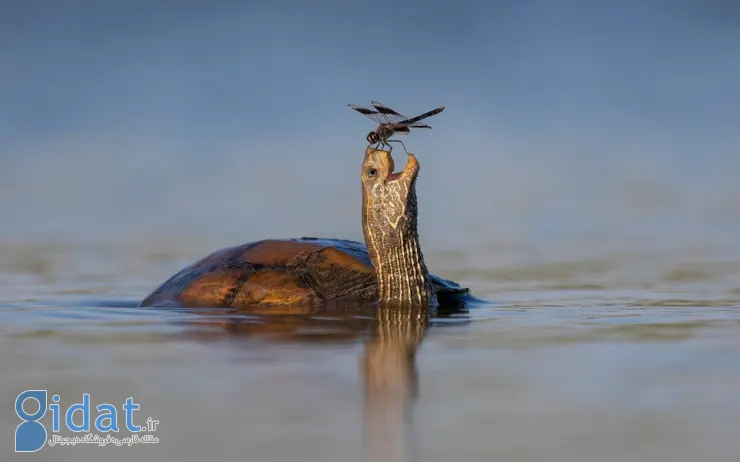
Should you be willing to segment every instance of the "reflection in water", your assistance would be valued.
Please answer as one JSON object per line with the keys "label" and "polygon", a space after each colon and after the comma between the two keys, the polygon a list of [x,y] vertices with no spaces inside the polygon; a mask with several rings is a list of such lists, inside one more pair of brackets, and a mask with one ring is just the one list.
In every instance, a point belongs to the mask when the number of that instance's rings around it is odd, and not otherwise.
{"label": "reflection in water", "polygon": [[365,390],[365,421],[367,450],[371,461],[403,461],[409,459],[409,450],[412,446],[411,436],[411,410],[418,391],[418,385],[415,361],[416,352],[428,325],[429,317],[425,309],[398,309],[391,307],[379,307],[377,313],[377,321],[374,325],[370,339],[366,343],[362,363],[362,374]]}
{"label": "reflection in water", "polygon": [[203,325],[218,326],[218,330],[209,334],[217,338],[222,337],[224,332],[242,337],[260,338],[284,342],[309,342],[346,341],[366,337],[363,352],[360,359],[360,376],[365,393],[364,412],[366,451],[370,461],[405,461],[410,459],[410,450],[413,446],[411,413],[418,390],[418,383],[415,359],[417,350],[433,317],[446,317],[468,313],[464,302],[460,301],[440,307],[432,312],[425,307],[412,308],[361,302],[334,301],[326,304],[312,306],[260,307],[235,310],[195,309],[199,316],[186,322],[198,325],[191,333],[202,337],[205,331]]}

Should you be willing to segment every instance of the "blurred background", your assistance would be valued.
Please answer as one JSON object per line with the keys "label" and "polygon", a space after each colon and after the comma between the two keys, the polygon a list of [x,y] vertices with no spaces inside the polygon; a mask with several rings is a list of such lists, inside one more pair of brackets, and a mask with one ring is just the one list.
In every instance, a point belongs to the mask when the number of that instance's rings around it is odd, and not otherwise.
{"label": "blurred background", "polygon": [[42,1],[4,2],[0,19],[0,139],[0,205],[3,237],[120,242],[124,239],[185,236],[240,241],[267,236],[326,235],[361,239],[358,173],[367,134],[375,124],[345,106],[378,100],[411,117],[443,104],[448,109],[428,121],[434,128],[403,139],[421,159],[420,210],[425,241],[455,247],[465,238],[485,239],[511,235],[517,238],[601,236],[604,242],[659,235],[661,242],[709,241],[707,233],[736,227],[740,218],[737,184],[740,107],[737,48],[740,8],[729,1],[588,1],[340,2],[292,2]]}
{"label": "blurred background", "polygon": [[[135,392],[157,408],[166,438],[180,441],[179,460],[210,453],[242,455],[251,447],[330,460],[317,441],[353,455],[357,446],[309,430],[314,421],[341,439],[358,417],[344,407],[362,398],[341,393],[353,384],[357,350],[333,350],[334,357],[309,352],[298,366],[289,350],[280,350],[278,376],[229,349],[215,360],[199,343],[156,343],[160,356],[152,356],[151,335],[164,328],[149,314],[100,310],[103,299],[130,306],[183,266],[213,250],[262,238],[316,236],[362,240],[359,173],[368,133],[376,124],[346,106],[377,100],[410,117],[444,105],[446,110],[427,121],[435,128],[401,138],[422,163],[418,186],[421,240],[430,269],[509,309],[481,311],[475,316],[504,323],[477,323],[477,337],[462,331],[428,343],[436,359],[421,359],[440,400],[422,406],[437,430],[418,430],[442,460],[476,460],[496,454],[512,460],[625,460],[625,447],[639,460],[696,460],[710,452],[711,460],[732,460],[740,449],[732,435],[740,421],[736,340],[740,284],[740,130],[740,4],[724,1],[491,0],[487,1],[196,1],[6,0],[0,4],[0,300],[1,371],[35,370],[5,376],[3,403],[31,384],[51,382],[72,394],[93,389],[117,398]],[[175,402],[163,373],[181,374],[186,402],[205,390],[216,391],[206,409]],[[192,448],[193,435],[204,435],[192,419],[207,419],[240,437]],[[245,379],[298,389],[268,398],[240,386]],[[305,446],[282,445],[278,435],[304,431]],[[443,413],[451,413],[459,440],[450,443]],[[256,415],[248,435],[238,430],[247,408]],[[276,403],[295,403],[298,414],[273,414]],[[593,446],[560,446],[563,441],[586,435]],[[550,331],[576,325],[586,330],[568,337]],[[83,450],[79,454],[127,458],[128,454]],[[504,412],[489,421],[477,414],[485,408]],[[517,374],[517,379],[483,376],[484,371]],[[531,448],[521,432],[529,432],[541,445]],[[403,150],[395,147],[396,165],[405,163]],[[554,383],[575,392],[567,400]],[[464,389],[467,399],[444,401]]]}

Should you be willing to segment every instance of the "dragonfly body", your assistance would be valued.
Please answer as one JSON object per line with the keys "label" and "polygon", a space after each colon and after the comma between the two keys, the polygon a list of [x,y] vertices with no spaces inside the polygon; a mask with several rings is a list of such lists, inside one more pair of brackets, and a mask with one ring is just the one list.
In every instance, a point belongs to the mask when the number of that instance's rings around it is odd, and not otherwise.
{"label": "dragonfly body", "polygon": [[378,102],[372,101],[371,103],[376,110],[372,110],[354,105],[350,103],[348,106],[380,124],[375,130],[368,133],[366,139],[370,145],[389,146],[388,141],[394,141],[403,144],[401,141],[393,140],[388,139],[395,134],[401,134],[405,135],[410,133],[410,128],[426,128],[431,129],[432,127],[419,121],[443,111],[446,108],[443,106],[415,117],[409,118]]}
{"label": "dragonfly body", "polygon": [[370,144],[374,144],[381,143],[385,144],[389,138],[395,133],[394,126],[389,124],[380,124],[375,131],[370,132],[367,136],[367,140]]}

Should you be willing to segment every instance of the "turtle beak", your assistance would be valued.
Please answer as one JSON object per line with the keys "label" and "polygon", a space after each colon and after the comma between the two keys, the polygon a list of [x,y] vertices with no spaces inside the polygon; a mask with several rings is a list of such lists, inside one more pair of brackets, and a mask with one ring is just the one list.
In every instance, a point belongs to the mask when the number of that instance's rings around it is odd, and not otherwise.
{"label": "turtle beak", "polygon": [[388,153],[389,163],[389,174],[386,181],[398,181],[400,180],[408,184],[415,180],[418,174],[419,168],[419,162],[413,154],[408,154],[408,159],[406,165],[403,170],[397,173],[391,173],[394,166],[391,156]]}
{"label": "turtle beak", "polygon": [[409,182],[413,181],[417,177],[420,167],[417,158],[412,154],[408,154],[408,158],[407,163],[402,172],[400,173],[399,177],[405,181]]}

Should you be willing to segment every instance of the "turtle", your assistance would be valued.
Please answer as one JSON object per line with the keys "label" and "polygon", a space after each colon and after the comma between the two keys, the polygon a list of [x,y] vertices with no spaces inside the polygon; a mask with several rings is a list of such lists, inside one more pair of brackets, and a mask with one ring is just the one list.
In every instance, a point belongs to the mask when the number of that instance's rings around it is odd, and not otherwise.
{"label": "turtle", "polygon": [[440,303],[459,303],[474,299],[467,288],[449,280],[430,274],[424,261],[417,229],[417,206],[416,183],[420,165],[414,154],[408,153],[407,163],[401,172],[394,173],[394,160],[390,152],[367,146],[361,168],[362,202],[362,225],[365,244],[353,240],[311,237],[261,240],[218,250],[182,269],[163,283],[139,303],[139,307],[209,307],[250,308],[269,313],[271,306],[284,314],[288,305],[301,312],[301,306],[345,300],[353,300],[407,306],[422,306],[439,307]]}

